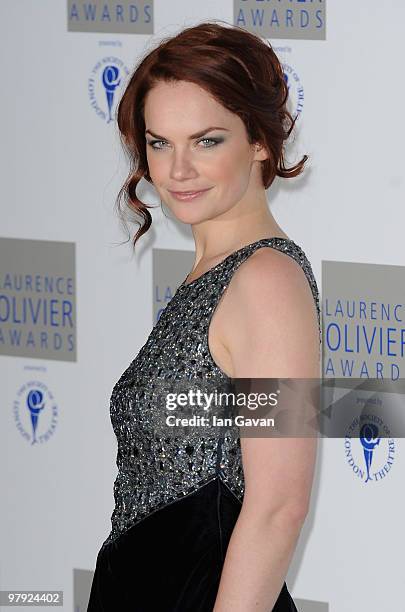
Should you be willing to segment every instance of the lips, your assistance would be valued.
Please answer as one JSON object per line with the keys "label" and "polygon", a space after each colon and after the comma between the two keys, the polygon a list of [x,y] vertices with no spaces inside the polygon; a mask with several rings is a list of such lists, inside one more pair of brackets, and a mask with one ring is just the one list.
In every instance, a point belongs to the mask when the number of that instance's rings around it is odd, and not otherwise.
{"label": "lips", "polygon": [[204,190],[194,191],[185,191],[179,192],[171,191],[169,190],[172,196],[176,199],[182,201],[186,201],[193,200],[202,196],[208,191],[213,188],[202,189]]}
{"label": "lips", "polygon": [[169,190],[171,194],[183,196],[191,195],[194,195],[198,193],[201,193],[208,190],[209,188],[205,189],[190,191],[177,191]]}

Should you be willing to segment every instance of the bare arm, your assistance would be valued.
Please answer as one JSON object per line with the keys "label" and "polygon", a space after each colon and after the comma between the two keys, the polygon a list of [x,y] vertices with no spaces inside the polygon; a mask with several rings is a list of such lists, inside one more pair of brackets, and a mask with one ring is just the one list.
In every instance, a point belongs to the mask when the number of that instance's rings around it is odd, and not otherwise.
{"label": "bare arm", "polygon": [[[213,612],[271,612],[282,588],[309,505],[317,449],[316,438],[241,438],[242,457],[245,481],[245,494],[240,514],[234,528],[227,551],[216,601]],[[235,274],[227,294],[229,316],[224,334],[224,343],[231,356],[234,378],[319,378],[319,340],[315,305],[308,282],[302,269],[287,255],[268,249],[262,249],[250,257]]]}

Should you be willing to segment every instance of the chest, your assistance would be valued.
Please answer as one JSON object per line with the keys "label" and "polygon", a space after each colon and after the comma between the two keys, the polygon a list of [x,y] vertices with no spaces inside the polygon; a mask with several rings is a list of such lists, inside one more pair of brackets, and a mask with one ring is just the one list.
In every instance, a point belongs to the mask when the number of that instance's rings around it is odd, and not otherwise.
{"label": "chest", "polygon": [[161,389],[164,381],[211,380],[226,380],[227,376],[215,362],[211,353],[207,333],[211,316],[218,296],[208,291],[206,296],[196,292],[183,295],[176,293],[163,311],[145,343],[141,348],[135,358],[121,376],[113,388],[110,403],[110,411],[113,425],[126,418],[128,422],[139,424],[147,411],[152,409],[152,404],[156,402],[155,389]]}

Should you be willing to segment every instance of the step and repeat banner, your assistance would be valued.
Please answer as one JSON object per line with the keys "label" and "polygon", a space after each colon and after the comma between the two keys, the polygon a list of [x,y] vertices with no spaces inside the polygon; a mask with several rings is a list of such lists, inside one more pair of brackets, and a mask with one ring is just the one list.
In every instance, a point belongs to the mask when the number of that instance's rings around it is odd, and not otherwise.
{"label": "step and repeat banner", "polygon": [[[2,95],[1,100],[0,362],[1,375],[0,450],[2,494],[0,508],[0,589],[12,591],[60,591],[63,610],[85,611],[97,554],[110,529],[117,448],[109,417],[109,399],[113,385],[144,344],[155,322],[194,263],[194,244],[190,228],[175,221],[146,180],[137,189],[142,200],[154,205],[152,229],[138,242],[135,255],[114,203],[128,170],[115,119],[117,104],[136,62],[161,39],[202,21],[219,20],[240,26],[270,41],[281,62],[289,90],[289,109],[297,121],[293,147],[289,151],[289,163],[310,155],[304,175],[290,182],[277,179],[267,192],[273,214],[286,233],[303,248],[313,267],[321,296],[323,337],[322,376],[328,378],[399,380],[405,376],[405,258],[403,246],[405,136],[401,119],[401,103],[405,92],[403,75],[405,6],[393,0],[233,0],[91,0],[3,0],[0,6]],[[376,612],[402,609],[403,547],[402,520],[405,509],[403,486],[405,459],[403,440],[381,418],[359,434],[357,417],[347,422],[344,436],[321,438],[310,510],[286,580],[301,612]],[[371,403],[384,408],[384,400],[375,392]],[[352,389],[350,399],[361,404],[363,396]]]}

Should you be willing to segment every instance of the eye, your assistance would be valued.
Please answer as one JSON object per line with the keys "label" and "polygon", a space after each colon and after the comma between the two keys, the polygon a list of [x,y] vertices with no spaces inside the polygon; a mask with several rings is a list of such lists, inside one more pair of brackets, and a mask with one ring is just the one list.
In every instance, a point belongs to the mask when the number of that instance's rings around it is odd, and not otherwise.
{"label": "eye", "polygon": [[[222,142],[222,139],[208,138],[204,138],[197,142],[206,142],[213,143],[206,146],[201,147],[203,148],[210,148],[216,145],[221,142]],[[165,147],[158,146],[154,146],[161,143],[166,143],[166,141],[164,140],[153,140],[151,141],[147,141],[147,144],[152,148],[156,150],[161,150]]]}
{"label": "eye", "polygon": [[157,149],[161,149],[161,147],[156,147],[154,146],[155,144],[164,142],[166,141],[160,140],[154,140],[152,141],[147,141],[147,144],[152,148]]}
{"label": "eye", "polygon": [[205,148],[210,148],[211,146],[215,146],[217,144],[221,141],[220,139],[208,138],[204,138],[199,142],[207,141],[215,144],[208,146],[210,147],[202,147]]}

